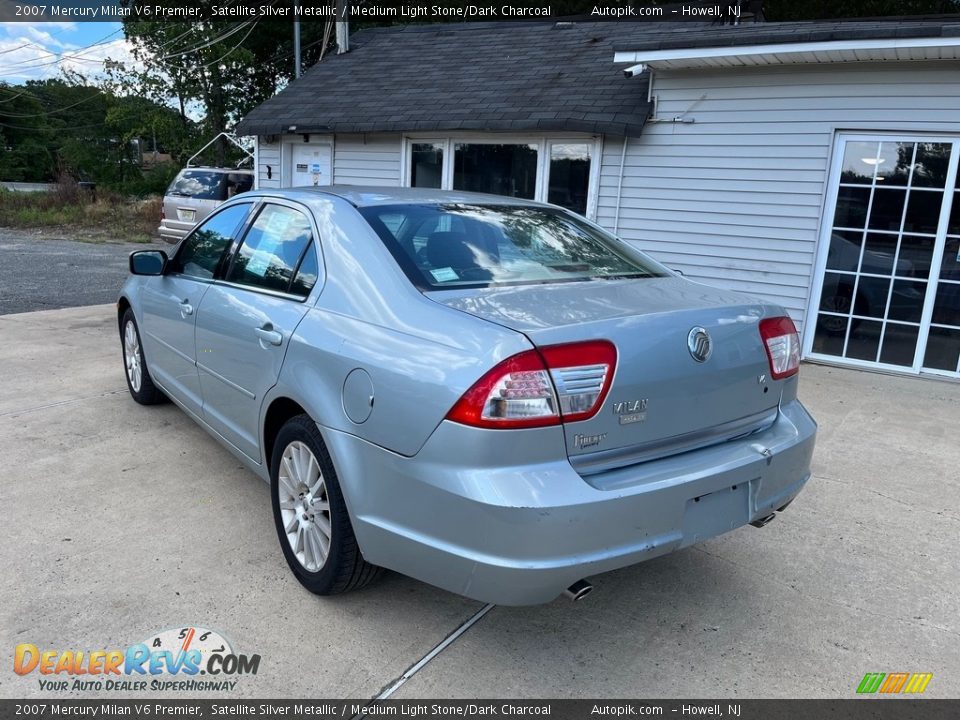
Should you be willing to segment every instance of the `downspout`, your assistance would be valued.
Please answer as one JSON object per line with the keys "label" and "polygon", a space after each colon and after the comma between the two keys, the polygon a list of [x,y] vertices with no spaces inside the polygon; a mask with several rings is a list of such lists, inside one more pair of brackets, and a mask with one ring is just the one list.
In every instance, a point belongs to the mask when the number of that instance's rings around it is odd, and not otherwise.
{"label": "downspout", "polygon": [[629,136],[625,135],[623,141],[617,192],[617,199],[612,233],[616,236],[618,232],[620,213],[625,164],[626,153],[629,140]]}
{"label": "downspout", "polygon": [[[644,72],[648,73],[648,83],[647,98],[648,104],[652,109],[646,121],[656,121],[656,99],[653,95],[653,81],[654,77],[653,70],[644,64],[639,64],[624,70],[625,77],[631,78]],[[625,165],[629,136],[624,135],[621,157],[615,214],[612,233],[617,236],[619,223]]]}

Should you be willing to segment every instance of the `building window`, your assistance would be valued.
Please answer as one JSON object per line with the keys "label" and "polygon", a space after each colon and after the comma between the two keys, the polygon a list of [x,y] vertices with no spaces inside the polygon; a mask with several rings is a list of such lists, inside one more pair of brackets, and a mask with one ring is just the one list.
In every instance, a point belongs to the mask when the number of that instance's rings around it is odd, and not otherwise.
{"label": "building window", "polygon": [[456,143],[454,147],[454,166],[453,189],[466,191],[487,193],[529,199],[535,199],[538,157],[538,147],[534,144],[488,144]]}
{"label": "building window", "polygon": [[819,298],[811,350],[814,354],[903,369],[960,375],[960,196],[955,184],[959,141],[902,140],[894,138],[841,138],[832,216],[823,242],[827,245],[818,282]]}
{"label": "building window", "polygon": [[487,193],[547,202],[558,205],[590,218],[595,216],[599,143],[597,138],[578,136],[553,137],[520,135],[507,137],[494,134],[479,134],[475,136],[442,138],[425,136],[406,139],[404,147],[404,183],[410,187],[437,188]]}
{"label": "building window", "polygon": [[582,215],[586,215],[589,195],[589,185],[591,170],[591,145],[584,143],[551,143],[550,148],[550,157],[547,202],[559,205]]}
{"label": "building window", "polygon": [[434,188],[442,188],[444,148],[444,142],[419,142],[411,144],[411,166],[410,183],[411,187]]}

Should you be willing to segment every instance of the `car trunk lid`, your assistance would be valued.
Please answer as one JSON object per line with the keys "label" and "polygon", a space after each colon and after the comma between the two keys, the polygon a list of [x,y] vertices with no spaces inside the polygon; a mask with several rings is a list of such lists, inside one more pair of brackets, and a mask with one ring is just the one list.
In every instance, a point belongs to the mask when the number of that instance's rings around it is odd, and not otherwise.
{"label": "car trunk lid", "polygon": [[[617,349],[617,363],[609,392],[599,411],[589,419],[564,424],[568,454],[575,467],[584,475],[689,450],[752,432],[772,422],[779,400],[778,384],[770,379],[770,367],[757,326],[760,319],[783,311],[740,295],[716,290],[679,278],[663,278],[594,281],[429,293],[433,300],[524,333],[536,347],[600,339],[612,341]],[[583,380],[580,370],[551,370],[559,390],[565,382]]]}

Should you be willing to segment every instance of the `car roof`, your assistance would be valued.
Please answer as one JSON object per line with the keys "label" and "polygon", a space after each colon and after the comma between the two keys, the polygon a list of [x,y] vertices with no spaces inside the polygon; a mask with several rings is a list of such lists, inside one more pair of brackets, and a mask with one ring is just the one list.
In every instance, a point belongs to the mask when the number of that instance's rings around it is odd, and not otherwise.
{"label": "car roof", "polygon": [[542,207],[543,203],[522,199],[490,194],[422,188],[333,185],[318,187],[310,186],[258,191],[261,195],[277,197],[305,197],[313,198],[324,195],[336,196],[350,203],[356,207],[367,207],[379,205],[408,204],[445,204],[454,203]]}
{"label": "car roof", "polygon": [[234,174],[235,173],[252,175],[253,171],[254,170],[241,168],[228,168],[209,166],[189,166],[182,169],[180,172],[192,171],[197,170],[210,172]]}

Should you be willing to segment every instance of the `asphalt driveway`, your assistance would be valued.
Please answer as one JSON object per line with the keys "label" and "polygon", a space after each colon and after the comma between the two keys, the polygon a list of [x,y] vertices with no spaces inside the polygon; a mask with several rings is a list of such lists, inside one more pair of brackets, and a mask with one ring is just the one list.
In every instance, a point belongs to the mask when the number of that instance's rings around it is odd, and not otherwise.
{"label": "asphalt driveway", "polygon": [[97,243],[51,238],[31,230],[0,228],[0,315],[37,310],[84,306],[116,301],[121,286],[128,276],[128,256],[131,251],[146,249],[161,249],[169,251],[171,246],[162,242],[154,244],[122,243]]}
{"label": "asphalt driveway", "polygon": [[[851,697],[865,672],[933,672],[926,696],[960,697],[960,567],[956,552],[960,531],[959,384],[804,365],[800,394],[821,425],[813,479],[792,507],[764,529],[744,528],[687,550],[593,579],[595,592],[578,605],[561,599],[539,608],[492,608],[397,691],[397,697]],[[0,567],[0,645],[9,654],[18,642],[63,650],[125,647],[163,629],[192,625],[221,630],[239,651],[262,655],[259,673],[240,679],[229,697],[374,697],[483,606],[392,573],[362,592],[329,600],[311,596],[295,582],[284,564],[272,525],[268,489],[172,405],[146,408],[135,405],[126,393],[112,305],[0,316],[0,514]],[[7,664],[0,676],[0,697],[44,696],[36,675],[15,676]]]}

